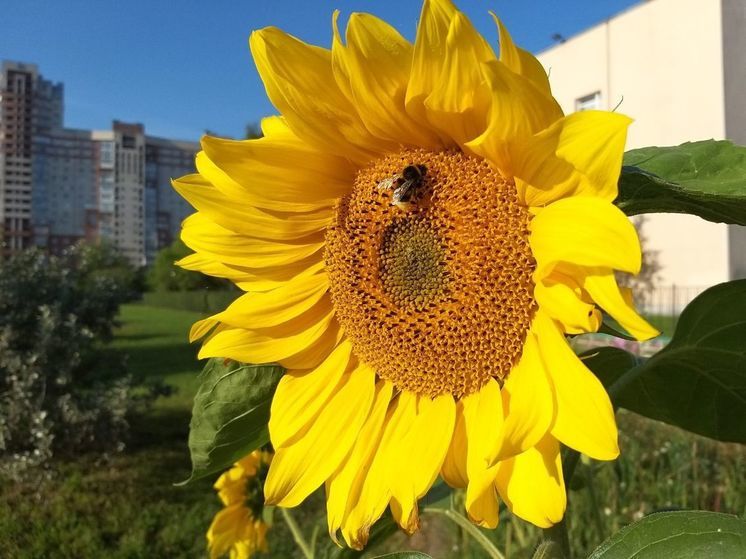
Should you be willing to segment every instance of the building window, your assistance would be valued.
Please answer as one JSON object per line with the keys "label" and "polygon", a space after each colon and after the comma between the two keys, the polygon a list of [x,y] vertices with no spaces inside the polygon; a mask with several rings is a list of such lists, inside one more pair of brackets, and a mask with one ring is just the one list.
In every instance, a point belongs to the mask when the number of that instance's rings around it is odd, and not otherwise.
{"label": "building window", "polygon": [[575,102],[575,111],[595,110],[601,108],[601,91],[596,91],[595,93],[578,98]]}

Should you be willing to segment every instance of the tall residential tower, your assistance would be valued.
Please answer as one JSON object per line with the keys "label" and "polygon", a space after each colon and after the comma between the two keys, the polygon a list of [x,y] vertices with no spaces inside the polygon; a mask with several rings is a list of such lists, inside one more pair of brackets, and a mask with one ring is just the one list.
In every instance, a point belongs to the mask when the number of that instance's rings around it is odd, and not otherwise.
{"label": "tall residential tower", "polygon": [[194,172],[194,158],[199,148],[198,143],[145,136],[144,125],[114,121],[109,130],[78,130],[63,127],[63,86],[43,79],[35,65],[7,61],[2,64],[0,87],[0,258],[34,245],[43,247],[55,255],[80,240],[112,242],[135,266],[151,262],[157,250],[169,244],[178,236],[181,220],[192,211],[171,187],[170,178]]}

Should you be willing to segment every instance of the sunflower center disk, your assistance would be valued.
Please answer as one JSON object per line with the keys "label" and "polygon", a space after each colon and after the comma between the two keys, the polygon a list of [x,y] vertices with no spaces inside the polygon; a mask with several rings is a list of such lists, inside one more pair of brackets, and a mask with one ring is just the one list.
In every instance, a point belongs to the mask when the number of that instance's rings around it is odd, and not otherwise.
{"label": "sunflower center disk", "polygon": [[359,358],[400,389],[431,396],[449,393],[458,398],[478,390],[491,378],[505,380],[519,356],[535,310],[531,276],[536,266],[528,244],[530,213],[518,201],[514,184],[489,167],[486,162],[455,152],[429,152],[421,150],[408,150],[381,159],[358,172],[352,191],[339,202],[334,222],[327,231],[326,260],[335,312]]}

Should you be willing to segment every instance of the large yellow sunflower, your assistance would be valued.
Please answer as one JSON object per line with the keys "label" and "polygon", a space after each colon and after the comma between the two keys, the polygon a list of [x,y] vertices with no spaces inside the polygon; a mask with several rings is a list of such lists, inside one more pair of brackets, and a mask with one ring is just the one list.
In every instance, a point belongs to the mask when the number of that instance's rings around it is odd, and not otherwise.
{"label": "large yellow sunflower", "polygon": [[619,454],[613,409],[602,385],[571,350],[565,335],[597,331],[603,309],[640,340],[656,335],[616,285],[614,270],[638,273],[641,259],[639,240],[629,220],[613,205],[629,119],[613,112],[588,111],[565,116],[552,96],[545,70],[529,53],[516,47],[499,20],[500,57],[449,0],[425,0],[414,46],[386,23],[368,14],[351,14],[343,42],[334,17],[332,50],[311,46],[272,27],[253,33],[249,44],[269,97],[282,116],[265,119],[262,140],[235,141],[204,137],[195,174],[176,181],[175,186],[199,211],[184,221],[182,238],[196,253],[179,262],[183,267],[232,280],[246,292],[226,310],[194,325],[191,339],[205,338],[200,355],[255,363],[276,362],[288,369],[273,398],[269,428],[275,454],[264,490],[268,504],[295,507],[322,484],[326,484],[329,531],[358,549],[365,544],[370,528],[388,506],[399,525],[410,533],[418,528],[417,502],[440,475],[452,486],[466,488],[466,509],[471,520],[485,527],[497,525],[498,496],[520,517],[544,528],[562,519],[566,501],[559,455],[559,442],[598,460],[611,460]]}

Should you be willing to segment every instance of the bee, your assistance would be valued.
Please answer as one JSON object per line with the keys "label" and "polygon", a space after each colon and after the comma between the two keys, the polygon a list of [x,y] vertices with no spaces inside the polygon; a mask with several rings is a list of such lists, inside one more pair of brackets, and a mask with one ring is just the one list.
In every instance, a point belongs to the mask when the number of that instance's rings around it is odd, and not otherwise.
{"label": "bee", "polygon": [[393,190],[392,199],[392,204],[403,210],[409,209],[412,206],[413,200],[418,188],[422,185],[427,169],[424,165],[408,165],[400,173],[382,180],[378,184],[379,190]]}

